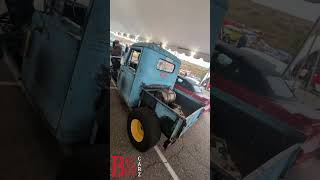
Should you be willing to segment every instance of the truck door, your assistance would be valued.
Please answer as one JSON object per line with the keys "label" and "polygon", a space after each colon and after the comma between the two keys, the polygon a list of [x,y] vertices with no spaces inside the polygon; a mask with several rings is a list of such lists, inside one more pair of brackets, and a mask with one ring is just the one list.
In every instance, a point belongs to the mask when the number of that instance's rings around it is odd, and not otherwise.
{"label": "truck door", "polygon": [[131,91],[133,83],[134,82],[136,73],[141,55],[141,49],[137,48],[132,48],[128,54],[127,58],[124,64],[120,68],[120,73],[119,73],[117,85],[121,93],[127,104],[127,105],[131,107],[130,98]]}

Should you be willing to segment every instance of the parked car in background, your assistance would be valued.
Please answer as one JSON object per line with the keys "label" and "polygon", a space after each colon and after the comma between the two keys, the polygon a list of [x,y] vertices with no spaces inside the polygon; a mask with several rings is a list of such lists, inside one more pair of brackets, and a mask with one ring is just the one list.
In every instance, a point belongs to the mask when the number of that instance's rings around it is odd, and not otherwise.
{"label": "parked car in background", "polygon": [[266,63],[266,65],[271,66],[274,71],[281,75],[286,69],[288,65],[288,64],[284,62],[269,55],[255,49],[245,47],[243,48],[239,48],[245,51],[245,52],[242,53],[248,52],[247,53],[249,57],[252,54],[259,57],[260,58],[262,62]]}
{"label": "parked car in background", "polygon": [[206,105],[205,106],[204,111],[207,112],[210,110],[210,96],[203,93],[203,90],[198,81],[192,78],[188,77],[178,76],[174,88],[183,92],[184,93],[185,93],[197,100],[201,102]]}
{"label": "parked car in background", "polygon": [[187,76],[185,77],[184,78],[188,80],[192,83],[200,86],[200,81],[194,78]]}
{"label": "parked car in background", "polygon": [[231,156],[240,169],[241,174],[247,175],[264,163],[295,144],[299,144],[299,152],[297,162],[301,162],[310,157],[320,148],[320,111],[301,103],[297,98],[281,75],[285,67],[283,62],[277,62],[268,56],[262,55],[252,50],[236,48],[222,42],[216,44],[215,50],[212,54],[212,65],[214,68],[214,85],[212,90],[214,105],[213,113],[214,125],[212,129],[214,134],[225,139],[229,147],[231,147]]}

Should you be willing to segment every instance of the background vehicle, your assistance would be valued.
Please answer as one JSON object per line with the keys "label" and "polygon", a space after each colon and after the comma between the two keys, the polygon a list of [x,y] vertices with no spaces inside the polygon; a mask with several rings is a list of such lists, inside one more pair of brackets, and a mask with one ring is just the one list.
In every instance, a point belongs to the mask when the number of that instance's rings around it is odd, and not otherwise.
{"label": "background vehicle", "polygon": [[223,33],[222,37],[223,41],[224,41],[228,43],[233,44],[237,42],[240,38],[242,34],[241,33],[242,30],[239,28],[235,26],[231,25],[225,25],[223,28]]}
{"label": "background vehicle", "polygon": [[241,174],[241,177],[249,178],[255,175],[263,177],[263,173],[267,167],[271,169],[277,169],[278,172],[273,171],[270,175],[275,179],[285,175],[285,173],[296,159],[298,153],[298,161],[300,162],[318,149],[319,145],[317,141],[320,132],[319,123],[320,112],[316,110],[312,110],[299,102],[285,81],[281,78],[281,74],[276,65],[265,59],[261,56],[251,53],[242,49],[238,49],[224,43],[218,43],[213,54],[214,80],[213,95],[215,104],[213,133],[216,137],[223,138],[223,143],[227,144],[228,154],[237,166],[234,171],[220,170],[229,174]]}
{"label": "background vehicle", "polygon": [[186,76],[185,78],[189,80],[195,84],[197,85],[201,85],[200,84],[201,79],[196,77],[192,77]]}
{"label": "background vehicle", "polygon": [[159,140],[162,133],[168,138],[164,144],[164,148],[173,143],[183,134],[196,122],[203,111],[204,104],[191,98],[186,94],[180,92],[173,89],[180,67],[181,61],[176,57],[156,44],[148,43],[135,43],[132,46],[124,63],[120,68],[120,72],[118,76],[117,85],[124,100],[128,107],[132,110],[129,115],[127,125],[127,129],[130,141],[137,150],[143,152],[154,146]]}
{"label": "background vehicle", "polygon": [[206,113],[208,111],[210,110],[210,98],[209,96],[204,94],[202,88],[197,82],[190,78],[181,76],[178,76],[174,88],[183,92],[184,93],[185,93],[199,101],[206,105],[204,109]]}
{"label": "background vehicle", "polygon": [[265,63],[268,67],[271,67],[272,65],[272,69],[281,76],[281,75],[286,69],[288,65],[288,64],[277,59],[276,59],[273,57],[257,50],[250,48],[244,47],[246,48],[240,48],[240,49],[245,51],[242,53],[248,52],[247,55],[249,56],[253,54],[254,55],[260,57],[260,59],[256,60],[254,59],[256,58],[251,58],[255,60],[252,61],[261,61],[261,63]]}

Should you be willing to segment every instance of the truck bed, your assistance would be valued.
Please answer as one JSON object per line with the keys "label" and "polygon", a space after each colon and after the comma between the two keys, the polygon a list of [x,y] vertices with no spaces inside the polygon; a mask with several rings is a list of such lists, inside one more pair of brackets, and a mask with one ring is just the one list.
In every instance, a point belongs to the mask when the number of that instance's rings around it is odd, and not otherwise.
{"label": "truck bed", "polygon": [[276,120],[271,118],[261,117],[260,119],[245,111],[240,108],[239,104],[234,103],[230,100],[222,99],[215,97],[214,100],[215,104],[214,113],[214,122],[211,130],[213,134],[225,140],[227,144],[229,153],[233,161],[239,169],[240,173],[244,177],[251,173],[263,164],[274,157],[281,152],[296,144],[304,141],[304,137],[298,132],[294,132],[284,125],[280,127],[280,126]]}
{"label": "truck bed", "polygon": [[196,111],[202,107],[206,106],[205,105],[193,98],[188,95],[175,90],[176,96],[176,104],[181,105],[182,110],[186,117],[190,116],[192,113]]}
{"label": "truck bed", "polygon": [[[144,89],[142,94],[143,103],[148,106],[152,108],[155,108],[156,104],[159,103],[169,110],[178,115],[182,118],[186,118],[204,106],[200,101],[195,100],[195,99],[190,97],[186,94],[183,94],[177,91],[175,91],[176,95],[176,99],[174,103],[174,104],[180,106],[184,116],[179,115],[173,108],[174,105],[172,105],[166,104],[159,99],[156,98],[154,94],[157,91],[155,90],[146,90]],[[160,117],[162,116],[160,115],[159,115]]]}

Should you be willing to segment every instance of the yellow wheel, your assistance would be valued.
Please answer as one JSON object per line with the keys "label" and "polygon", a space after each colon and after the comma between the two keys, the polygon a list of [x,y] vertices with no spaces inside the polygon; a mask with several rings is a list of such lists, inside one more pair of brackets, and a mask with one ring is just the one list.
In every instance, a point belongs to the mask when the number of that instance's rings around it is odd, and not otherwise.
{"label": "yellow wheel", "polygon": [[157,144],[158,141],[160,140],[161,132],[159,121],[152,110],[146,107],[141,107],[135,109],[129,113],[129,115],[127,125],[127,131],[129,139],[131,143],[137,150],[141,152],[145,152],[152,147]]}
{"label": "yellow wheel", "polygon": [[133,137],[135,141],[140,142],[142,141],[144,137],[144,133],[143,128],[141,122],[137,119],[133,119],[131,122],[131,131],[132,137]]}

